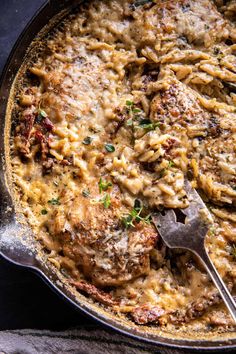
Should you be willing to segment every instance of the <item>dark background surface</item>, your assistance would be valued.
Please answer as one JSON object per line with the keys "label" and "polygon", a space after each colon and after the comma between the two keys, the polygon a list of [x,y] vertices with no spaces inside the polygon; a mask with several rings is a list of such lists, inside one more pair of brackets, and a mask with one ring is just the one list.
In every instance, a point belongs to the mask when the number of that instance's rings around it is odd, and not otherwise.
{"label": "dark background surface", "polygon": [[[18,267],[12,265],[0,258],[0,330],[11,329],[31,328],[50,329],[63,329],[84,323],[87,325],[95,323],[80,314],[51,291],[48,287],[37,275]],[[8,56],[17,38],[31,17],[44,2],[44,0],[0,0],[0,73]]]}

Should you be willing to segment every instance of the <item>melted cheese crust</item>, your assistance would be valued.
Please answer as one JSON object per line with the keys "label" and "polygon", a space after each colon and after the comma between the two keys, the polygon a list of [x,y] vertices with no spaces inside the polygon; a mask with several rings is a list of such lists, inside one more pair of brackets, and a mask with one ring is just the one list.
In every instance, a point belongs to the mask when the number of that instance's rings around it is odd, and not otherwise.
{"label": "melted cheese crust", "polygon": [[149,211],[164,208],[184,208],[189,204],[184,187],[184,178],[191,180],[193,186],[200,190],[211,211],[214,220],[207,237],[207,248],[215,265],[230,288],[234,289],[236,274],[236,155],[236,85],[236,33],[233,21],[236,11],[232,1],[226,6],[219,1],[201,0],[148,1],[114,0],[93,1],[83,6],[78,14],[71,16],[64,25],[46,40],[45,48],[35,63],[27,69],[27,79],[17,96],[12,162],[16,194],[20,207],[39,240],[48,252],[48,261],[58,268],[78,289],[86,292],[93,298],[118,312],[129,313],[137,324],[157,323],[161,326],[190,324],[193,328],[234,330],[231,318],[223,307],[216,290],[197,259],[187,252],[167,250],[148,221]]}

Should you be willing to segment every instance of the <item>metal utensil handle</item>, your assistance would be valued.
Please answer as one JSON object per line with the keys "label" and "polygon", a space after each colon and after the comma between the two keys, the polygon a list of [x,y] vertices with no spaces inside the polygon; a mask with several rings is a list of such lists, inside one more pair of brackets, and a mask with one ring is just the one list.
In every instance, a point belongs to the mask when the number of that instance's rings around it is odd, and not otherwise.
{"label": "metal utensil handle", "polygon": [[215,267],[208,254],[204,246],[201,251],[198,254],[202,260],[212,280],[218,289],[222,298],[230,313],[236,324],[236,303],[233,298],[225,284]]}

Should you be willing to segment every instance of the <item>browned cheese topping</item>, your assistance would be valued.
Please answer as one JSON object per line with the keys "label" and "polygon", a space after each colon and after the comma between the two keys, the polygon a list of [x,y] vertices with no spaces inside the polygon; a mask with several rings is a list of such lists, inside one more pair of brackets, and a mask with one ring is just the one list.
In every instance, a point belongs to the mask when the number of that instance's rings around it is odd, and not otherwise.
{"label": "browned cheese topping", "polygon": [[230,289],[235,292],[236,266],[236,34],[234,22],[236,18],[236,5],[235,1],[187,0],[91,0],[82,5],[78,14],[74,14],[46,39],[44,48],[36,61],[28,66],[24,81],[16,95],[12,150],[12,162],[16,196],[19,212],[25,215],[37,238],[47,252],[47,261],[67,276],[67,282],[112,311],[125,314],[137,324],[146,324],[179,326],[184,325],[211,330],[221,327],[225,330],[233,330],[232,321],[211,281],[196,257],[185,251],[166,249],[151,222],[150,212],[167,208],[185,208],[189,203],[184,187],[186,177],[200,193],[212,215],[214,222],[210,228],[205,242],[211,258]]}

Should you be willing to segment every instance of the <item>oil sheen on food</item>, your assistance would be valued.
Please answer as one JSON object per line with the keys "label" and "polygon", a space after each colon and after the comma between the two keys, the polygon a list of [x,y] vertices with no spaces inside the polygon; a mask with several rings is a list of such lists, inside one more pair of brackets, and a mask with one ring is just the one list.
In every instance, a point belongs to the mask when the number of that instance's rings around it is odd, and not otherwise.
{"label": "oil sheen on food", "polygon": [[184,187],[184,178],[188,179],[199,192],[209,208],[214,221],[210,226],[206,241],[206,245],[211,258],[230,290],[234,292],[236,275],[236,34],[235,26],[236,4],[231,1],[189,0],[169,1],[119,0],[95,1],[88,2],[47,38],[37,60],[28,65],[22,85],[16,94],[12,148],[12,164],[16,198],[20,212],[24,214],[47,255],[48,261],[62,273],[69,284],[98,303],[107,310],[130,319],[139,325],[172,326],[185,326],[206,331],[234,331],[233,323],[219,296],[199,260],[189,252],[169,249],[164,245],[151,222],[150,213],[165,208],[184,208],[189,204]]}

